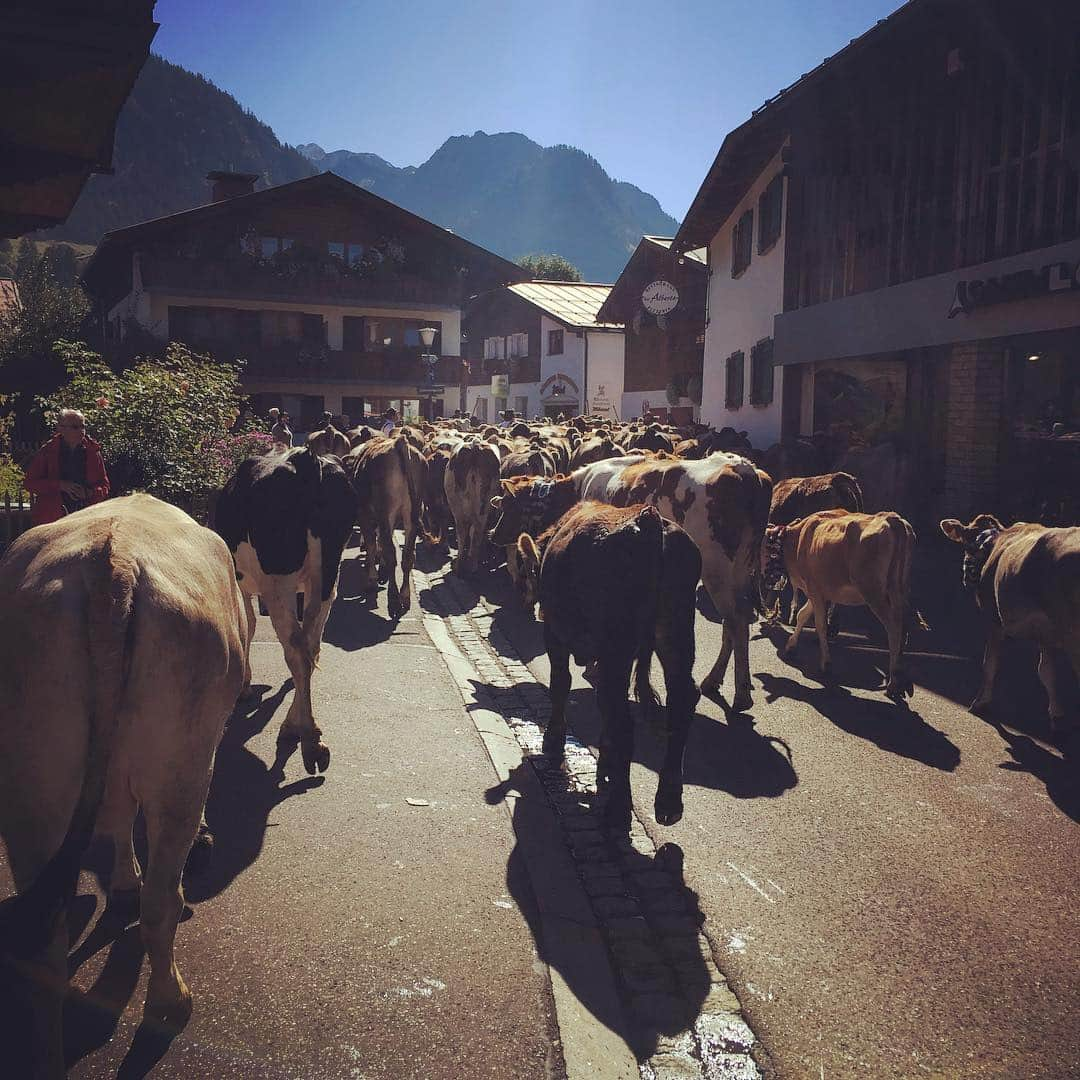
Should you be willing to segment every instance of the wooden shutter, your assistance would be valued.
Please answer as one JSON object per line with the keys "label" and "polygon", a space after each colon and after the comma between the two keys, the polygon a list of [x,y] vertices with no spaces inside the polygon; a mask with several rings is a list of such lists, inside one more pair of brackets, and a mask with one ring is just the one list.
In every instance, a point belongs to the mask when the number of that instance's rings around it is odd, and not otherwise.
{"label": "wooden shutter", "polygon": [[741,350],[730,355],[727,361],[726,378],[726,389],[725,404],[728,409],[737,409],[742,406],[744,394],[744,354]]}
{"label": "wooden shutter", "polygon": [[750,401],[752,405],[767,405],[773,401],[774,390],[773,342],[771,338],[758,341],[751,350],[751,390]]}

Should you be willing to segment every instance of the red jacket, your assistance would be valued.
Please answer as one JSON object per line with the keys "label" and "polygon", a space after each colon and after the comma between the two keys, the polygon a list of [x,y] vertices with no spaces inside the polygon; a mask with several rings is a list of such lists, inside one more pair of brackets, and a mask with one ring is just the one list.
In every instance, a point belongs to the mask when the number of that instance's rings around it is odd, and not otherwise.
{"label": "red jacket", "polygon": [[[45,524],[57,520],[66,514],[61,497],[60,482],[60,445],[62,436],[58,433],[37,452],[28,466],[25,482],[25,488],[35,496],[31,513],[33,525]],[[84,445],[86,449],[86,482],[91,491],[89,503],[93,504],[104,500],[109,495],[110,487],[99,444],[88,436],[84,436]]]}

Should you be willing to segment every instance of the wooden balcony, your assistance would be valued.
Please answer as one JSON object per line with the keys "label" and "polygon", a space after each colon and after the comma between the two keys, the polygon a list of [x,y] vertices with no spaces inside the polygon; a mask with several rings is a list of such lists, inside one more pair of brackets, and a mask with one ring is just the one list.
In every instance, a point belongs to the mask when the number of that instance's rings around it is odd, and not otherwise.
{"label": "wooden balcony", "polygon": [[438,283],[402,272],[389,272],[360,277],[333,261],[277,267],[243,260],[229,261],[208,261],[193,259],[168,259],[143,255],[140,264],[144,287],[162,291],[173,291],[191,296],[285,301],[305,304],[363,306],[377,304],[404,306],[458,307],[463,299],[461,281]]}

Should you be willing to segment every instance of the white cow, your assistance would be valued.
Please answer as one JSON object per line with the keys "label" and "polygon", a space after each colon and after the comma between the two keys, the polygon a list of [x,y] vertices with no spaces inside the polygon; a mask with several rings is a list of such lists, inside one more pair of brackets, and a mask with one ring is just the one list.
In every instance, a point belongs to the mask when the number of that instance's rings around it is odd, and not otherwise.
{"label": "white cow", "polygon": [[[28,1075],[62,1076],[61,999],[67,980],[65,906],[76,890],[81,853],[94,830],[112,837],[115,855],[111,886],[115,895],[141,889],[141,932],[151,965],[146,1013],[168,1021],[185,1021],[192,1001],[174,961],[174,935],[183,907],[180,877],[205,805],[216,749],[226,720],[245,681],[251,628],[243,607],[229,550],[222,540],[177,509],[143,494],[95,505],[21,535],[0,561],[0,740],[0,827],[19,898],[8,904],[3,926],[4,953],[27,972],[35,1018]],[[149,866],[144,881],[132,845],[132,824],[140,807],[147,827]]]}

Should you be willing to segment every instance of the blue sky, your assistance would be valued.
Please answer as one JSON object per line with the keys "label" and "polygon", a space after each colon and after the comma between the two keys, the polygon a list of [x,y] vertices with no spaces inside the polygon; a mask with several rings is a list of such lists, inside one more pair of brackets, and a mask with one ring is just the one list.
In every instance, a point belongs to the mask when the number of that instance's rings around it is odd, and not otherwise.
{"label": "blue sky", "polygon": [[397,166],[422,164],[450,135],[517,130],[544,145],[567,142],[593,155],[613,178],[630,181],[656,196],[666,211],[681,219],[727,132],[745,120],[753,109],[899,6],[900,0],[599,0],[491,3],[484,0],[456,4],[413,0],[157,0],[155,52],[211,79],[269,124],[283,141],[377,153]]}

